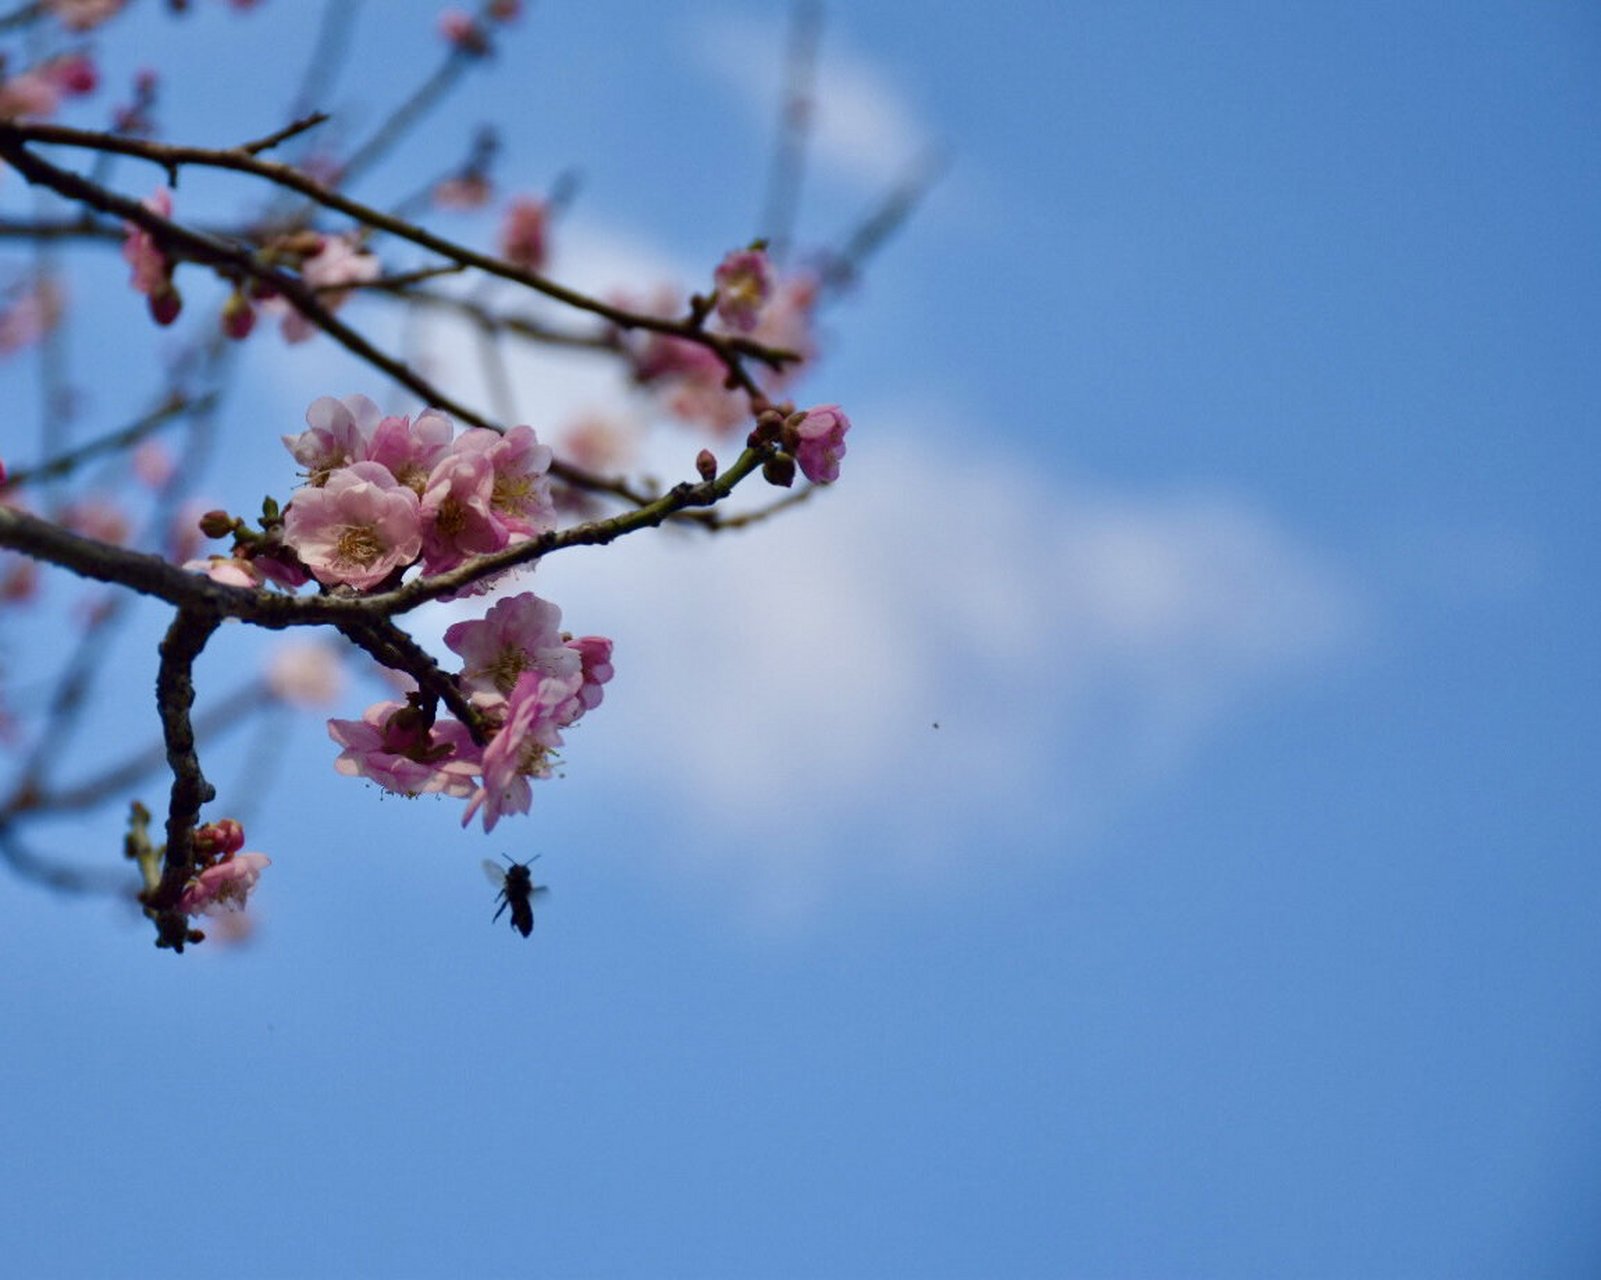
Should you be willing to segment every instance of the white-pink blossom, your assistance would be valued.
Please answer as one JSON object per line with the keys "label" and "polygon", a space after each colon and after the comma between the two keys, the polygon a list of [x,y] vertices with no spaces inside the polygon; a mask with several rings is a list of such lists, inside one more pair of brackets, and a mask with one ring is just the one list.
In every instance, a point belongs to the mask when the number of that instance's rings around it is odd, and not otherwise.
{"label": "white-pink blossom", "polygon": [[554,457],[550,447],[539,443],[534,429],[520,424],[501,434],[485,429],[471,429],[456,439],[453,451],[461,453],[482,453],[493,468],[493,489],[490,507],[511,535],[510,541],[520,541],[555,528],[555,512],[547,473]]}
{"label": "white-pink blossom", "polygon": [[507,544],[510,531],[491,508],[497,476],[486,454],[478,451],[452,451],[440,460],[429,477],[419,505],[423,529],[424,571],[431,574],[447,570],[474,556],[498,550]]}
{"label": "white-pink blossom", "polygon": [[307,430],[295,436],[284,435],[282,441],[306,472],[308,483],[320,487],[334,470],[368,458],[369,442],[383,419],[377,405],[366,396],[352,395],[340,399],[324,396],[313,401],[306,412]]}
{"label": "white-pink blossom", "polygon": [[387,701],[368,707],[360,721],[329,719],[328,735],[344,749],[334,763],[337,771],[346,776],[364,776],[392,793],[409,796],[437,793],[464,799],[474,793],[479,751],[464,726],[453,720],[441,721],[426,731],[419,723],[416,709],[403,702]]}
{"label": "white-pink blossom", "polygon": [[486,833],[492,830],[502,815],[527,812],[532,800],[531,779],[548,777],[553,772],[555,748],[561,745],[559,711],[577,691],[581,678],[549,676],[530,670],[519,677],[507,702],[505,723],[482,753],[482,785],[473,795],[462,818],[465,827],[481,809]]}
{"label": "white-pink blossom", "polygon": [[387,469],[376,463],[363,461],[333,471],[323,488],[307,487],[297,491],[285,516],[284,540],[323,585],[346,585],[362,591],[374,588],[396,570],[412,564],[421,552],[422,536],[418,497],[414,491],[398,483]]}
{"label": "white-pink blossom", "polygon": [[463,660],[460,683],[478,701],[496,702],[508,698],[520,677],[527,671],[567,679],[583,677],[581,655],[567,645],[560,629],[561,609],[531,592],[500,598],[481,619],[469,619],[451,625],[444,633],[445,644]]}
{"label": "white-pink blossom", "polygon": [[179,910],[190,916],[242,910],[249,894],[255,886],[262,872],[272,862],[266,855],[252,852],[242,852],[231,856],[204,870],[188,884],[179,902]]}
{"label": "white-pink blossom", "polygon": [[386,467],[397,480],[422,496],[434,469],[449,449],[454,433],[454,424],[448,416],[438,410],[426,409],[413,420],[403,416],[385,417],[374,429],[363,456]]}

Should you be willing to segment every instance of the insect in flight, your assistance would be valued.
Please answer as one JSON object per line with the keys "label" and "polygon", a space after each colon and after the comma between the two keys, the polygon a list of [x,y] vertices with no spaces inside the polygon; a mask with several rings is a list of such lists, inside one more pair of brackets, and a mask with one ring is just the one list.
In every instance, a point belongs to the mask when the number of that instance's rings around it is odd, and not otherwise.
{"label": "insect in flight", "polygon": [[514,862],[508,855],[502,854],[509,865],[503,868],[492,860],[485,859],[482,864],[486,874],[500,889],[497,900],[499,906],[493,918],[496,922],[509,907],[511,926],[527,938],[534,928],[532,901],[534,897],[548,892],[548,887],[533,884],[530,863],[540,855],[536,855],[527,862]]}

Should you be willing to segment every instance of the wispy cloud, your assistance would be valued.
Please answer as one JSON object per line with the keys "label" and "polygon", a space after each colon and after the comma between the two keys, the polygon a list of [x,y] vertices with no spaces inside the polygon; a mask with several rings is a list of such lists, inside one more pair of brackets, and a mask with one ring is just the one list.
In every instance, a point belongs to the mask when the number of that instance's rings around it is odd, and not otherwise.
{"label": "wispy cloud", "polygon": [[[993,442],[977,462],[970,441],[998,437],[957,421],[933,426],[852,404],[855,425],[840,487],[770,524],[712,539],[669,530],[551,557],[532,584],[563,607],[567,626],[616,638],[618,676],[602,710],[573,736],[574,760],[603,751],[607,776],[675,829],[703,832],[695,846],[776,912],[794,912],[847,879],[943,874],[975,847],[1046,858],[1085,848],[1097,828],[1184,768],[1232,712],[1335,657],[1362,632],[1364,600],[1337,568],[1241,495],[1208,489],[1132,492],[1086,478],[1050,477]],[[588,407],[616,401],[621,379],[609,362],[535,355],[518,358],[517,392],[543,433]],[[670,265],[646,246],[575,224],[566,234],[567,275],[587,283],[670,274]],[[653,436],[645,464],[666,482],[692,477],[696,438],[667,428]],[[445,325],[426,344],[469,400],[479,396],[467,337]]]}
{"label": "wispy cloud", "polygon": [[931,453],[914,434],[863,414],[839,490],[769,526],[717,539],[643,538],[542,568],[542,586],[562,602],[574,625],[617,633],[619,684],[606,706],[611,761],[690,814],[716,813],[728,849],[793,887],[798,865],[814,884],[866,861],[909,868],[958,859],[979,831],[1010,844],[1048,851],[1182,766],[1224,716],[1280,678],[1326,659],[1357,633],[1360,606],[1337,574],[1249,504],[1222,494],[1125,495],[1082,482],[1048,489],[1016,458],[974,468],[963,453]]}
{"label": "wispy cloud", "polygon": [[[820,167],[876,188],[903,172],[929,151],[931,139],[926,128],[889,71],[846,47],[840,31],[828,29],[817,65],[816,102],[812,123],[812,157]],[[775,126],[783,80],[785,27],[727,14],[695,26],[691,56],[700,68],[740,97],[750,117],[767,129]]]}

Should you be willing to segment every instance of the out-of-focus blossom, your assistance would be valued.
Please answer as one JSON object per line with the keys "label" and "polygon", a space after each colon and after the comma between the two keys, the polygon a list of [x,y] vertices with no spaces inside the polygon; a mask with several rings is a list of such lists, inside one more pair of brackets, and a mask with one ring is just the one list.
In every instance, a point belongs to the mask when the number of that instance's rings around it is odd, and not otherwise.
{"label": "out-of-focus blossom", "polygon": [[548,252],[548,230],[549,210],[545,202],[529,197],[519,197],[509,202],[500,228],[499,247],[501,257],[511,264],[531,273],[539,273],[546,263]]}
{"label": "out-of-focus blossom", "polygon": [[719,317],[733,329],[748,333],[756,327],[759,315],[772,293],[772,269],[765,250],[755,248],[730,252],[714,271],[717,294],[716,309]]}
{"label": "out-of-focus blossom", "polygon": [[[172,283],[174,264],[161,249],[150,232],[132,221],[124,223],[125,238],[121,253],[131,268],[130,285],[136,291],[146,296],[151,314],[158,324],[166,325],[175,320],[181,309],[181,298]],[[166,188],[159,188],[142,202],[146,209],[166,220],[173,214],[171,194]]]}
{"label": "out-of-focus blossom", "polygon": [[35,343],[58,324],[65,308],[64,290],[53,277],[41,275],[0,302],[0,355],[5,355]]}
{"label": "out-of-focus blossom", "polygon": [[0,119],[29,117],[46,118],[57,112],[62,99],[91,93],[98,84],[98,71],[93,61],[86,54],[76,53],[67,55],[33,67],[0,83]]}
{"label": "out-of-focus blossom", "polygon": [[197,500],[191,500],[182,504],[169,523],[166,535],[166,555],[169,560],[182,564],[195,558],[200,552],[205,537],[198,522],[205,513],[205,504]]}
{"label": "out-of-focus blossom", "polygon": [[852,424],[838,405],[824,405],[809,409],[794,427],[794,456],[806,478],[817,485],[837,481],[840,472],[839,461],[846,453],[844,437]]}
{"label": "out-of-focus blossom", "polygon": [[248,896],[255,886],[262,872],[272,861],[261,853],[247,852],[234,855],[202,871],[186,888],[179,902],[179,910],[190,916],[242,910]]}
{"label": "out-of-focus blossom", "polygon": [[152,489],[159,489],[169,481],[175,472],[176,465],[169,450],[162,442],[155,440],[145,440],[134,450],[131,459],[133,473],[141,483]]}
{"label": "out-of-focus blossom", "polygon": [[305,707],[325,705],[335,700],[341,691],[343,683],[343,670],[338,658],[325,644],[289,641],[278,648],[267,662],[265,677],[269,689],[284,702]]}
{"label": "out-of-focus blossom", "polygon": [[488,52],[490,46],[487,34],[470,13],[458,8],[449,8],[441,12],[438,19],[438,29],[441,36],[450,44],[464,53],[480,56]]}
{"label": "out-of-focus blossom", "polygon": [[[306,286],[316,291],[319,302],[330,311],[337,310],[349,298],[349,290],[336,287],[363,283],[379,278],[382,267],[377,257],[359,246],[354,237],[324,236],[320,250],[301,261],[301,277]],[[297,343],[307,340],[317,332],[316,325],[282,298],[270,300],[275,309],[283,310],[282,331],[286,342]]]}
{"label": "out-of-focus blossom", "polygon": [[442,210],[463,211],[477,209],[487,204],[492,194],[492,184],[485,175],[477,173],[464,173],[442,180],[433,188],[432,199],[435,207]]}
{"label": "out-of-focus blossom", "polygon": [[79,32],[89,30],[116,15],[123,8],[124,0],[46,0],[46,6],[68,30]]}
{"label": "out-of-focus blossom", "polygon": [[492,0],[488,11],[491,18],[497,22],[508,23],[515,21],[521,16],[523,7],[522,0]]}
{"label": "out-of-focus blossom", "polygon": [[130,525],[126,514],[107,497],[84,497],[66,504],[57,515],[58,522],[67,528],[85,537],[114,545],[124,545],[130,533]]}
{"label": "out-of-focus blossom", "polygon": [[583,416],[564,430],[559,438],[557,453],[566,461],[593,473],[613,474],[627,466],[634,454],[635,433],[617,420],[596,414]]}
{"label": "out-of-focus blossom", "polygon": [[322,488],[306,487],[296,492],[285,516],[284,540],[324,585],[347,585],[363,591],[375,587],[393,572],[414,562],[421,551],[422,533],[417,493],[397,482],[387,469],[376,463],[363,461],[335,470]]}

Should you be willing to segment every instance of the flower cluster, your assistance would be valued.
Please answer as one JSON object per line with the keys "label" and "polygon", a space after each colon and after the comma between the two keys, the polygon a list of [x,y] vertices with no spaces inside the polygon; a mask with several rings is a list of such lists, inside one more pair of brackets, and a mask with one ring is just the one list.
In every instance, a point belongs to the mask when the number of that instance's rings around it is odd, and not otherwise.
{"label": "flower cluster", "polygon": [[270,865],[270,859],[262,853],[242,852],[244,832],[237,820],[225,819],[197,828],[194,835],[195,873],[188,882],[179,903],[179,910],[190,917],[242,910],[263,869]]}
{"label": "flower cluster", "polygon": [[433,721],[417,696],[371,705],[359,721],[329,720],[329,734],[343,748],[335,767],[346,776],[363,776],[401,795],[441,794],[467,800],[463,826],[481,812],[486,833],[506,814],[529,811],[532,780],[551,776],[564,732],[603,700],[603,685],[612,678],[612,641],[598,636],[575,637],[560,629],[560,608],[530,592],[499,600],[482,619],[458,622],[445,631],[445,644],[463,660],[456,681],[490,729],[489,742],[480,747],[462,723]]}
{"label": "flower cluster", "polygon": [[[764,250],[758,246],[727,254],[714,273],[715,291],[710,305],[717,321],[712,330],[747,337],[762,345],[792,353],[796,358],[777,370],[761,367],[753,372],[764,396],[777,397],[793,382],[799,372],[816,358],[814,315],[818,292],[817,279],[805,273],[779,277]],[[672,335],[652,334],[628,341],[635,382],[656,389],[666,410],[682,420],[726,434],[750,419],[752,408],[746,392],[727,386],[728,371],[719,357],[705,345]],[[642,307],[651,313],[668,317],[679,310],[676,296],[664,293]]]}
{"label": "flower cluster", "polygon": [[295,493],[285,515],[283,537],[303,565],[323,584],[369,591],[420,560],[425,573],[443,572],[469,559],[528,539],[554,527],[555,517],[547,474],[553,455],[528,426],[517,426],[503,434],[476,428],[457,435],[448,416],[430,409],[415,417],[383,416],[369,399],[355,395],[342,400],[323,396],[307,410],[308,430],[283,441],[306,472],[309,483]]}

